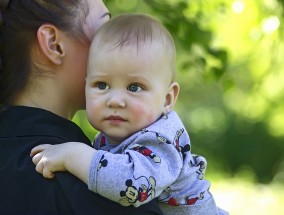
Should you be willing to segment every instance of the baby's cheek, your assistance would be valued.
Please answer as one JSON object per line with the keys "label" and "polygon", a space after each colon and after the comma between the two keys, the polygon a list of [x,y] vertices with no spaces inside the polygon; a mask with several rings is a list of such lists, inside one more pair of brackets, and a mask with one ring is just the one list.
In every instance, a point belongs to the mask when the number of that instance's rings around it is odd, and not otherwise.
{"label": "baby's cheek", "polygon": [[96,104],[92,102],[87,102],[86,109],[87,114],[88,118],[88,119],[92,125],[93,121],[95,121],[96,117],[100,110],[99,110],[100,108],[96,106]]}
{"label": "baby's cheek", "polygon": [[133,112],[132,110],[133,115],[137,118],[137,121],[144,122],[144,126],[149,126],[147,125],[151,124],[156,121],[156,116],[154,116],[154,111],[150,109],[151,105],[145,105],[137,104],[133,106]]}

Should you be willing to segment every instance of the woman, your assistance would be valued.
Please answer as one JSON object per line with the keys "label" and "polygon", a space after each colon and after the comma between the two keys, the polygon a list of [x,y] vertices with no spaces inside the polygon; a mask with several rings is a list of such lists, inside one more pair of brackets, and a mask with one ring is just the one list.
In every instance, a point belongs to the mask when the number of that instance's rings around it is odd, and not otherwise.
{"label": "woman", "polygon": [[42,215],[73,214],[160,214],[157,204],[153,201],[143,207],[136,209],[132,207],[123,207],[90,192],[84,184],[68,173],[58,173],[55,179],[50,181],[45,179],[35,171],[29,152],[34,146],[45,143],[59,144],[63,142],[74,141],[90,144],[88,139],[83,133],[70,119],[77,110],[84,108],[85,103],[84,96],[84,91],[86,64],[90,41],[100,26],[108,20],[110,15],[102,0],[0,0],[1,30],[0,101],[1,108],[0,117],[0,214],[27,214],[31,215],[38,214]]}

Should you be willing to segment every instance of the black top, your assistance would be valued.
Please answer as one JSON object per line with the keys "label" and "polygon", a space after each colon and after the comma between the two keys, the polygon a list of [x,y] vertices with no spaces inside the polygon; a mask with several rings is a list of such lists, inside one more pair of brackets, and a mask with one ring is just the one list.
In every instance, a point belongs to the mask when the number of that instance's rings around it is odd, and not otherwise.
{"label": "black top", "polygon": [[89,140],[77,125],[70,121],[45,110],[34,108],[16,106],[18,107],[10,107],[0,113],[0,214],[7,215],[79,215],[102,215],[106,214],[124,215],[131,214],[136,215],[161,214],[156,201],[155,200],[138,208],[131,207],[123,207],[88,190],[86,185],[74,176],[66,172],[56,173],[55,179],[50,180],[46,179],[35,171],[35,167],[29,155],[32,148],[40,144],[57,144],[70,141],[76,141],[90,144]]}

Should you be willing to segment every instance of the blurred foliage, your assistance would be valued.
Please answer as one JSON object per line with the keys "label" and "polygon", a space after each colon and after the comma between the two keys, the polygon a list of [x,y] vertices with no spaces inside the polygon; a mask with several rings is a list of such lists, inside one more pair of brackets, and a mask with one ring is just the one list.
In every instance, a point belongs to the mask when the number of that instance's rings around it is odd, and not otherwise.
{"label": "blurred foliage", "polygon": [[[284,55],[283,28],[281,24],[284,20],[284,0],[199,0],[195,1],[185,0],[105,0],[106,4],[114,16],[121,13],[132,12],[138,12],[149,13],[159,19],[169,30],[173,35],[177,48],[177,57],[178,79],[181,86],[181,90],[176,110],[180,115],[191,137],[194,153],[205,155],[209,162],[208,172],[221,171],[231,175],[237,174],[245,169],[249,169],[255,181],[267,183],[273,180],[283,181],[284,165],[284,73],[282,72]],[[74,120],[81,126],[91,139],[95,136],[93,129],[87,124],[83,113],[79,113]]]}

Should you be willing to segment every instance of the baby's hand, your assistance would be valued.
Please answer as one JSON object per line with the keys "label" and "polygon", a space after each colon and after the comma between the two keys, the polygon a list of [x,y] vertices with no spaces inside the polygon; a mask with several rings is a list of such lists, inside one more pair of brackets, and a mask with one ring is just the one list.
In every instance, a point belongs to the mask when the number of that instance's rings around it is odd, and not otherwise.
{"label": "baby's hand", "polygon": [[50,178],[50,179],[55,177],[55,172],[62,171],[66,171],[65,165],[64,165],[66,153],[68,152],[68,145],[64,144],[55,145],[43,144],[45,145],[40,145],[33,148],[30,155],[32,158],[33,163],[36,165],[36,171],[43,175],[46,178]]}
{"label": "baby's hand", "polygon": [[67,171],[80,179],[85,183],[88,184],[88,179],[90,164],[96,152],[96,150],[88,145],[78,142],[67,142],[62,144],[56,145],[40,145],[33,148],[30,154],[32,158],[33,162],[36,166],[36,171],[43,175],[46,178],[51,178],[55,177],[55,172],[62,171]]}

